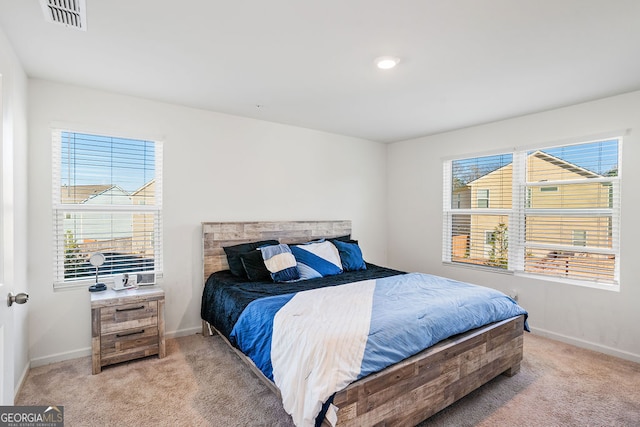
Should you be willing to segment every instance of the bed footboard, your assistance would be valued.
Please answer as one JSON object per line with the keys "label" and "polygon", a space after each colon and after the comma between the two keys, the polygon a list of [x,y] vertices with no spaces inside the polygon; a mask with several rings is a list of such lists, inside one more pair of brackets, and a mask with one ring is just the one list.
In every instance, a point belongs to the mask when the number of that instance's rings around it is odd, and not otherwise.
{"label": "bed footboard", "polygon": [[355,382],[335,395],[334,404],[337,408],[338,426],[389,425],[415,425],[455,402],[500,374],[513,375],[519,371],[523,353],[524,316],[518,316],[450,338],[406,360]]}

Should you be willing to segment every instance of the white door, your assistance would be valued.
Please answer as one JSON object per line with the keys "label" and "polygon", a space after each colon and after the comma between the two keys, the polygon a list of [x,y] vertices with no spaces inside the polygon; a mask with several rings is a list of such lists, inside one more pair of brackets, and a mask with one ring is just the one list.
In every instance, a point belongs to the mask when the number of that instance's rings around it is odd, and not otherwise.
{"label": "white door", "polygon": [[[11,254],[12,250],[11,246],[7,241],[7,226],[5,222],[7,209],[11,209],[11,204],[7,202],[6,197],[5,185],[12,185],[12,178],[5,176],[6,170],[5,164],[7,151],[5,145],[3,120],[0,120],[0,369],[2,370],[0,378],[0,405],[14,405],[14,367],[13,328],[13,317],[11,313],[11,308],[6,304],[8,293],[12,291],[10,283],[5,281],[11,279],[5,276],[7,264],[13,262]],[[0,118],[4,117],[2,109],[2,77],[0,74]]]}
{"label": "white door", "polygon": [[[13,389],[14,375],[13,356],[14,352],[13,343],[13,317],[6,301],[7,296],[10,291],[9,286],[4,283],[3,265],[4,263],[4,239],[2,241],[2,254],[0,262],[0,367],[2,371],[0,378],[0,405],[13,405]],[[2,231],[0,227],[0,237],[4,238]],[[2,215],[2,209],[0,209],[0,218]],[[0,224],[3,224],[1,218],[0,219]]]}

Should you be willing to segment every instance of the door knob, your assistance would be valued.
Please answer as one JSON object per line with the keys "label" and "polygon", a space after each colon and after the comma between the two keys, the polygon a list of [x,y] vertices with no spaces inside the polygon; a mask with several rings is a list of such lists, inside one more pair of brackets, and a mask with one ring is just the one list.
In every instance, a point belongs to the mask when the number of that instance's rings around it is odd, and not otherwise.
{"label": "door knob", "polygon": [[10,307],[13,303],[22,304],[26,303],[29,299],[29,295],[25,293],[18,293],[17,295],[13,295],[10,291],[7,300],[7,305]]}

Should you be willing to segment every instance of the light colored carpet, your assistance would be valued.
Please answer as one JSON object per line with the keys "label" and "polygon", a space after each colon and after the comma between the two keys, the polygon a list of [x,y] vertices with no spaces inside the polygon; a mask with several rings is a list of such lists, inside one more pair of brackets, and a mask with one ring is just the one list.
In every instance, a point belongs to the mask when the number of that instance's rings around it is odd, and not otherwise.
{"label": "light colored carpet", "polygon": [[[204,338],[200,334],[167,341],[167,357],[160,359],[153,357],[105,368],[101,374],[91,376],[91,362],[89,357],[62,362],[31,369],[15,405],[64,405],[65,426],[292,426],[291,421],[274,394],[254,376],[218,336]],[[640,426],[640,364],[578,348],[530,334],[525,334],[524,359],[520,373],[511,378],[501,376],[422,423],[421,427],[446,426]]]}

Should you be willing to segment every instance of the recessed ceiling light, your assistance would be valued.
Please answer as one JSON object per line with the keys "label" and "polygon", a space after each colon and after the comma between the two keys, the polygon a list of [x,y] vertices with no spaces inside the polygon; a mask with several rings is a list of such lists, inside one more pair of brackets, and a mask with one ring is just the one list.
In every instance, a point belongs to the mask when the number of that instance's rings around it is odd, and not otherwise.
{"label": "recessed ceiling light", "polygon": [[396,57],[388,56],[381,56],[383,57],[376,58],[375,63],[378,68],[383,69],[390,69],[395,67],[400,61],[400,59]]}

